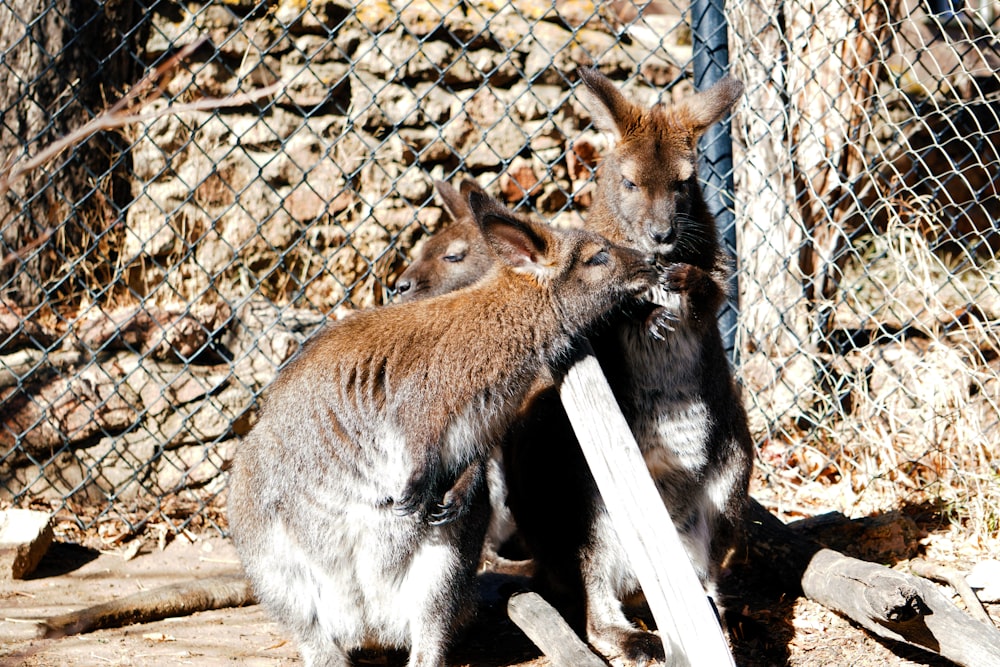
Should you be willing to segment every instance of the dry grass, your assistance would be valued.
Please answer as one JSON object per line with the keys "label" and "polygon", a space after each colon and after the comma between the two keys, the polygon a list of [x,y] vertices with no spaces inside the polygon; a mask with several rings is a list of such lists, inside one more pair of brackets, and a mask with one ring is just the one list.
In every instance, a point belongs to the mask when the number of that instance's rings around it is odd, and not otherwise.
{"label": "dry grass", "polygon": [[847,346],[838,353],[812,353],[811,364],[801,364],[791,385],[800,391],[776,407],[767,400],[782,393],[766,386],[760,360],[753,360],[744,376],[750,387],[765,387],[764,396],[756,398],[756,425],[778,418],[762,449],[763,493],[772,496],[772,504],[807,512],[837,509],[854,516],[928,503],[944,508],[958,533],[988,555],[1000,554],[1000,290],[1000,262],[963,253],[936,251],[926,231],[930,220],[914,221],[914,207],[903,208],[909,215],[892,215],[886,232],[857,240],[845,265],[834,301],[834,329],[871,331],[883,326],[902,333]]}

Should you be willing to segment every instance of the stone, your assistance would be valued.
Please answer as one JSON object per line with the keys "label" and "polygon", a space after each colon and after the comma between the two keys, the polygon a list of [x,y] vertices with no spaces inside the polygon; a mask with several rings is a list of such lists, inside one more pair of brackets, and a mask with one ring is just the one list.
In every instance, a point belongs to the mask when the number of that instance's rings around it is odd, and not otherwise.
{"label": "stone", "polygon": [[333,29],[337,28],[351,13],[350,3],[346,3],[327,0],[280,0],[274,12],[275,20],[294,34],[310,33],[315,34],[324,34]]}
{"label": "stone", "polygon": [[543,184],[539,175],[540,171],[531,159],[518,156],[513,159],[504,173],[500,176],[500,189],[507,201],[513,203],[518,202],[527,197],[536,197],[542,192]]}
{"label": "stone", "polygon": [[53,538],[51,523],[51,515],[45,512],[23,509],[11,509],[0,512],[0,580],[23,579],[34,570],[46,552]]}
{"label": "stone", "polygon": [[967,583],[976,591],[977,596],[983,603],[995,603],[1000,602],[1000,561],[988,560],[976,564],[966,578]]}
{"label": "stone", "polygon": [[450,13],[463,14],[462,10],[452,2],[443,2],[439,0],[414,0],[404,6],[400,11],[399,20],[406,28],[409,33],[419,37],[426,37],[441,27]]}

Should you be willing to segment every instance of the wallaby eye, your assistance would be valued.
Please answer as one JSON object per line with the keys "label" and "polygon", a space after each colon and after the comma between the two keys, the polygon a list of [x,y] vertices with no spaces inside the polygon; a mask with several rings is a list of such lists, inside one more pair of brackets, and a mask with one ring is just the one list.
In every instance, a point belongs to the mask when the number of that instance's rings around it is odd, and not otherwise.
{"label": "wallaby eye", "polygon": [[632,191],[637,189],[637,185],[632,181],[627,178],[623,177],[622,180],[622,185],[625,190]]}
{"label": "wallaby eye", "polygon": [[465,241],[461,239],[455,239],[450,242],[444,250],[440,260],[445,262],[452,263],[462,262],[465,258],[469,250],[469,244]]}
{"label": "wallaby eye", "polygon": [[607,264],[610,260],[610,254],[605,250],[601,250],[585,261],[585,264],[589,266],[598,266]]}

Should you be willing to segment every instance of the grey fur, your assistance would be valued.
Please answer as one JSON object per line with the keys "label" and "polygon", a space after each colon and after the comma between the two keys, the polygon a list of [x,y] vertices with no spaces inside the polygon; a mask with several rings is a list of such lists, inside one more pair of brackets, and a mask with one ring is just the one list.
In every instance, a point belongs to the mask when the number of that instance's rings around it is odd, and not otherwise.
{"label": "grey fur", "polygon": [[409,647],[411,667],[443,665],[449,643],[474,610],[475,572],[489,516],[484,470],[486,459],[540,371],[566,354],[574,338],[623,300],[653,285],[655,274],[650,256],[614,246],[594,233],[558,231],[512,213],[474,188],[468,199],[486,242],[500,260],[481,282],[444,296],[352,314],[322,332],[281,372],[265,398],[259,420],[236,453],[231,478],[229,508],[232,536],[259,601],[293,633],[307,665],[350,665],[349,651],[361,647]]}
{"label": "grey fur", "polygon": [[[616,137],[616,145],[602,160],[595,196],[584,226],[629,247],[657,254],[666,287],[655,306],[637,303],[621,312],[593,341],[595,350],[700,579],[711,596],[725,558],[739,543],[752,459],[752,444],[739,395],[723,350],[715,315],[724,298],[728,266],[719,246],[714,222],[705,205],[695,170],[695,143],[704,130],[724,116],[741,93],[743,85],[731,79],[670,107],[640,108],[625,99],[611,82],[594,70],[583,70],[581,90],[598,126]],[[633,626],[623,614],[620,602],[639,587],[558,400],[549,391],[537,396],[507,437],[509,502],[518,525],[537,561],[538,582],[586,633],[590,643],[607,656],[621,654],[639,664],[664,658],[659,640]]]}

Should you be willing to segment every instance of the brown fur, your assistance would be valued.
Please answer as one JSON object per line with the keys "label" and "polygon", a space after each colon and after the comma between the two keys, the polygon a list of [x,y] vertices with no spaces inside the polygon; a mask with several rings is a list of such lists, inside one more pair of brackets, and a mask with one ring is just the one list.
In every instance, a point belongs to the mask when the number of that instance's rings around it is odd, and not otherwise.
{"label": "brown fur", "polygon": [[450,224],[425,241],[418,254],[396,282],[396,289],[402,302],[444,294],[474,283],[487,273],[494,261],[494,257],[483,239],[467,201],[468,189],[472,187],[467,181],[462,194],[445,181],[436,181],[435,186],[453,220]]}
{"label": "brown fur", "polygon": [[[496,259],[483,238],[468,202],[467,195],[473,187],[473,181],[464,182],[461,193],[445,181],[435,181],[435,187],[452,219],[451,223],[426,240],[397,282],[397,290],[401,303],[436,296],[465,287],[479,280],[489,271]],[[482,568],[493,572],[520,575],[530,574],[532,567],[531,561],[511,560],[499,555],[499,550],[517,531],[506,501],[507,492],[502,468],[502,451],[496,447],[486,465],[486,477],[492,511],[489,528],[483,547]]]}
{"label": "brown fur", "polygon": [[[675,105],[642,108],[627,100],[609,80],[592,70],[583,70],[581,91],[598,127],[615,137],[614,148],[600,164],[595,198],[584,225],[634,249],[655,253],[665,288],[657,296],[658,306],[638,303],[624,310],[593,338],[595,351],[700,578],[711,594],[725,557],[739,540],[752,458],[752,444],[737,389],[730,372],[717,327],[716,311],[724,299],[728,272],[712,216],[708,212],[697,180],[695,145],[702,133],[726,114],[743,88],[730,78]],[[506,439],[509,503],[520,531],[537,561],[538,583],[579,627],[585,626],[589,642],[606,655],[621,654],[639,664],[665,658],[658,638],[632,626],[622,613],[620,602],[638,586],[556,394],[551,390],[536,395]]]}
{"label": "brown fur", "polygon": [[229,500],[231,533],[258,598],[296,637],[308,665],[348,665],[348,651],[359,646],[409,647],[411,667],[442,664],[448,643],[473,609],[474,576],[489,514],[483,479],[484,462],[538,374],[568,351],[574,339],[623,300],[650,287],[656,280],[649,255],[613,246],[594,233],[559,231],[512,213],[474,188],[468,199],[486,243],[499,260],[484,280],[450,294],[353,314],[321,333],[284,369],[267,394],[259,421],[236,454]]}

